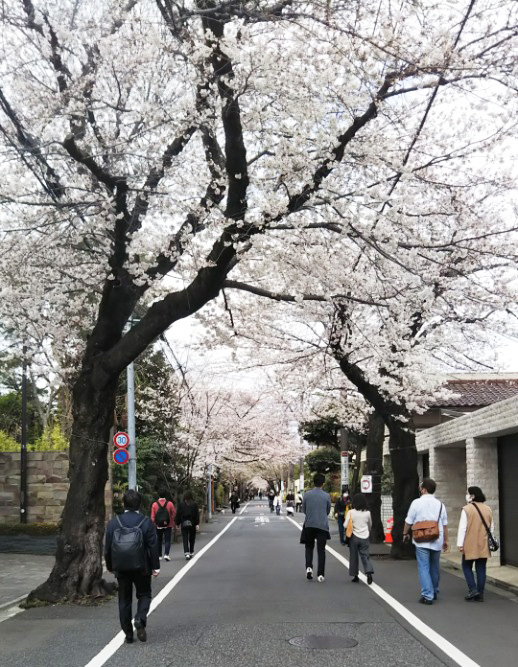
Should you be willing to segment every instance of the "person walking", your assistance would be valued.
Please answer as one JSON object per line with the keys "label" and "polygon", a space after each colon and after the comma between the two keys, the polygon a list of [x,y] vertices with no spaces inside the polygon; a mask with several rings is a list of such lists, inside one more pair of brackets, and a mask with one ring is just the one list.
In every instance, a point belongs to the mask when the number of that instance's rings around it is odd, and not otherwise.
{"label": "person walking", "polygon": [[364,494],[359,493],[354,495],[352,502],[352,508],[348,510],[345,519],[345,527],[352,521],[352,535],[349,541],[350,556],[349,575],[352,576],[352,582],[359,583],[359,558],[361,558],[365,574],[367,575],[367,584],[372,584],[374,569],[370,558],[369,547],[369,538],[372,525],[372,519]]}
{"label": "person walking", "polygon": [[231,510],[234,515],[235,513],[237,508],[239,508],[240,501],[239,496],[237,490],[235,490],[231,493],[230,500]]}
{"label": "person walking", "polygon": [[270,488],[267,495],[269,504],[271,514],[274,510],[274,501],[276,494],[273,488]]}
{"label": "person walking", "polygon": [[448,551],[448,541],[447,512],[443,503],[433,496],[437,487],[435,481],[429,478],[423,478],[420,487],[420,497],[411,503],[404,525],[403,540],[406,541],[410,539],[410,529],[412,529],[412,539],[415,546],[419,581],[421,588],[421,595],[418,602],[427,605],[432,605],[438,594],[440,574],[439,566],[441,550]]}
{"label": "person walking", "polygon": [[191,491],[184,492],[183,500],[179,505],[176,515],[175,524],[181,527],[184,549],[184,555],[186,560],[190,560],[194,554],[194,548],[196,536],[196,530],[199,529],[199,511],[198,506],[194,500]]}
{"label": "person walking", "polygon": [[318,561],[317,580],[322,584],[325,579],[325,553],[326,541],[330,539],[328,515],[331,509],[331,499],[328,493],[321,489],[326,477],[320,473],[316,473],[313,478],[314,488],[305,493],[302,503],[302,511],[305,515],[305,520],[301,537],[301,542],[305,544],[306,576],[308,580],[313,579],[313,557],[315,540],[317,544],[317,557]]}
{"label": "person walking", "polygon": [[[486,497],[478,486],[472,486],[467,489],[466,500],[467,504],[462,508],[457,537],[457,545],[462,555],[462,567],[468,588],[468,593],[465,597],[465,601],[472,601],[483,602],[486,577],[486,570],[487,560],[491,555],[489,548],[487,528],[493,533],[494,529],[492,509],[485,503]],[[476,577],[476,584],[473,572],[473,565],[475,565]]]}
{"label": "person walking", "polygon": [[159,491],[159,498],[152,504],[151,511],[151,519],[155,525],[157,530],[159,559],[162,559],[162,553],[165,561],[170,561],[170,553],[172,532],[176,511],[174,504],[169,500],[167,500],[167,491],[163,489]]}
{"label": "person walking", "polygon": [[349,497],[347,493],[343,493],[341,497],[336,501],[334,508],[334,512],[337,522],[338,530],[339,532],[340,542],[342,545],[346,545],[345,538],[345,534],[344,525],[345,517],[347,512],[351,507],[349,500]]}
{"label": "person walking", "polygon": [[138,639],[144,643],[147,639],[147,618],[152,598],[151,583],[151,576],[158,576],[160,569],[157,532],[150,518],[139,513],[142,500],[141,496],[136,490],[129,490],[123,495],[124,513],[117,516],[109,522],[106,530],[104,555],[107,569],[115,574],[118,582],[118,600],[120,624],[126,638],[126,643],[132,643],[134,639],[132,620],[132,602],[133,586],[136,590],[137,608],[134,623]]}
{"label": "person walking", "polygon": [[273,503],[276,514],[278,516],[280,515],[282,507],[282,500],[281,493],[279,492],[275,495]]}
{"label": "person walking", "polygon": [[297,513],[301,511],[303,499],[302,494],[299,492],[297,492],[296,501],[296,511]]}

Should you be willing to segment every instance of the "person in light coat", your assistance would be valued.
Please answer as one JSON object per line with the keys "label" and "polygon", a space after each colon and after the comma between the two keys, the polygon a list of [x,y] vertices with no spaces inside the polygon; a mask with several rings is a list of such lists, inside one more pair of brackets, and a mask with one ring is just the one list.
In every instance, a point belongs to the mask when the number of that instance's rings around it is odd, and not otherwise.
{"label": "person in light coat", "polygon": [[[472,601],[483,602],[484,592],[486,577],[486,570],[487,560],[491,555],[489,548],[487,531],[482,520],[481,515],[493,534],[494,528],[492,511],[485,501],[485,496],[479,487],[472,486],[467,489],[466,499],[467,504],[462,508],[457,537],[457,545],[462,555],[462,568],[468,587],[468,593],[465,597],[465,601]],[[475,565],[476,581],[473,572],[473,565]]]}
{"label": "person in light coat", "polygon": [[280,514],[282,507],[282,498],[280,493],[281,492],[277,493],[274,499],[273,504],[277,515],[281,515]]}
{"label": "person in light coat", "polygon": [[353,533],[349,541],[350,556],[349,575],[352,576],[352,582],[359,583],[359,558],[361,558],[364,570],[367,577],[367,583],[372,585],[372,576],[374,571],[369,551],[369,539],[372,526],[372,519],[364,494],[359,493],[354,495],[352,502],[352,508],[347,512],[344,523],[345,530],[351,520]]}

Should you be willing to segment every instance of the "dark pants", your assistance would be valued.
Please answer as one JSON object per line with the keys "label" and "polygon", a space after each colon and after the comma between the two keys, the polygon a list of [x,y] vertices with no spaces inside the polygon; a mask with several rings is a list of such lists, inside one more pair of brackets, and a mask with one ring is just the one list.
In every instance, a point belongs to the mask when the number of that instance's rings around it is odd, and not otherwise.
{"label": "dark pants", "polygon": [[343,546],[345,543],[345,536],[344,521],[345,515],[339,513],[337,516],[337,522],[340,540],[340,542]]}
{"label": "dark pants", "polygon": [[[480,594],[484,593],[486,578],[486,569],[487,559],[483,558],[472,560],[466,560],[463,554],[462,559],[462,568],[468,587],[470,591],[478,590]],[[475,564],[475,568],[477,580],[476,585],[473,573],[473,564]]]}
{"label": "dark pants", "polygon": [[172,531],[172,528],[157,528],[158,546],[159,556],[162,556],[162,546],[164,543],[164,555],[168,556],[170,552]]}
{"label": "dark pants", "polygon": [[184,553],[186,554],[188,553],[192,555],[194,552],[194,547],[196,535],[196,526],[191,526],[189,527],[182,527],[182,534],[184,549]]}
{"label": "dark pants", "polygon": [[236,509],[239,507],[239,503],[236,501],[231,501],[231,507],[232,513],[235,513]]}
{"label": "dark pants", "polygon": [[140,625],[145,627],[147,623],[147,617],[149,610],[152,596],[151,589],[151,575],[144,574],[139,571],[131,572],[119,573],[117,577],[118,585],[118,597],[120,622],[122,630],[127,634],[132,634],[133,630],[132,621],[132,602],[133,586],[135,586],[137,601],[137,610],[135,616],[135,624],[137,627]]}
{"label": "dark pants", "polygon": [[349,542],[350,554],[349,575],[354,577],[358,575],[359,571],[359,556],[361,558],[365,574],[374,572],[369,552],[369,542],[368,538],[359,538],[353,535],[351,537]]}
{"label": "dark pants", "polygon": [[301,510],[302,503],[298,503],[297,501],[296,506],[296,512],[300,512]]}
{"label": "dark pants", "polygon": [[315,541],[316,539],[317,547],[318,569],[317,576],[324,576],[325,572],[325,550],[328,533],[324,530],[316,528],[306,527],[305,529],[306,539],[305,548],[306,568],[310,567],[313,568],[313,556]]}

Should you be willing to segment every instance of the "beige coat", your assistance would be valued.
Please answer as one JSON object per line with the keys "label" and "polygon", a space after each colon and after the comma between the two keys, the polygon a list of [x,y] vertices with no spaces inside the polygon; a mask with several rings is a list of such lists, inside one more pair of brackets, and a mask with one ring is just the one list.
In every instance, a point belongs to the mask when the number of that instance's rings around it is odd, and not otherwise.
{"label": "beige coat", "polygon": [[[488,558],[492,555],[489,550],[487,532],[475,507],[475,503],[468,503],[463,509],[467,517],[467,526],[463,548],[464,557],[468,560],[473,560],[481,558]],[[488,505],[484,503],[476,503],[489,529],[492,523],[492,512]]]}

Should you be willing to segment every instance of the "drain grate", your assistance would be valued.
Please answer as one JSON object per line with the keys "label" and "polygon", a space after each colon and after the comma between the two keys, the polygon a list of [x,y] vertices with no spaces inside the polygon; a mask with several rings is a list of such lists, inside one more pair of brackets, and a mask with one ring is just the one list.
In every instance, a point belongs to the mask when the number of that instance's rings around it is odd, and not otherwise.
{"label": "drain grate", "polygon": [[352,648],[358,645],[357,641],[349,637],[335,636],[306,635],[304,636],[295,637],[287,641],[292,645],[298,648],[321,650],[325,650],[347,648]]}

